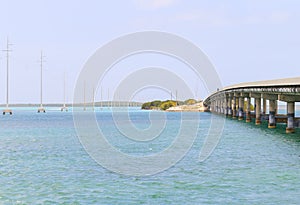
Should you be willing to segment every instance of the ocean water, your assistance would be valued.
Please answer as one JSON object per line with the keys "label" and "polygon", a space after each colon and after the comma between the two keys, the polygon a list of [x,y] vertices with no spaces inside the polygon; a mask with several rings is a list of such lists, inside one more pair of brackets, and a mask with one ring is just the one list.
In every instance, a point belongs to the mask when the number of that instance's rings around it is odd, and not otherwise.
{"label": "ocean water", "polygon": [[[285,125],[278,125],[277,129],[267,129],[265,123],[258,127],[251,123],[247,123],[234,120],[226,119],[224,128],[220,141],[212,155],[203,163],[198,160],[200,150],[210,127],[212,113],[200,113],[197,117],[200,122],[196,140],[190,150],[183,159],[170,168],[157,174],[144,177],[128,176],[117,174],[102,167],[89,156],[79,141],[74,126],[72,112],[60,112],[53,109],[44,114],[37,114],[34,109],[27,109],[17,108],[13,116],[0,116],[0,204],[271,204],[299,204],[300,198],[300,129],[295,134],[285,135]],[[131,141],[123,137],[114,126],[113,119],[110,110],[98,110],[96,115],[100,126],[109,138],[108,140],[123,152],[136,155],[156,153],[168,146],[179,128],[181,117],[180,113],[164,113],[170,124],[166,123],[166,130],[162,132],[158,139],[147,143],[132,145]],[[132,109],[129,114],[132,121],[137,127],[146,128],[150,125],[149,116],[150,111],[141,111],[137,109]]]}

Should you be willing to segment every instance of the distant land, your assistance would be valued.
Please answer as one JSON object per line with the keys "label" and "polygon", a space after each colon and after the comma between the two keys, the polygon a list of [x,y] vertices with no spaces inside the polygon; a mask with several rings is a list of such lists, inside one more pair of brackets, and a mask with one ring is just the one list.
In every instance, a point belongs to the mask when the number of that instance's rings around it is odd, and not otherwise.
{"label": "distant land", "polygon": [[[94,106],[99,107],[101,106],[106,107],[120,107],[134,106],[141,107],[143,103],[139,102],[135,102],[119,101],[102,101],[104,102],[86,103],[85,106],[92,106],[94,103]],[[18,104],[9,104],[9,107],[39,107],[40,105],[40,103],[22,103]],[[63,103],[46,103],[42,105],[45,107],[59,107],[63,106]],[[68,103],[64,104],[68,107],[72,107],[75,106],[77,107],[84,106],[84,103],[76,104]],[[0,107],[6,107],[6,104],[0,104]]]}

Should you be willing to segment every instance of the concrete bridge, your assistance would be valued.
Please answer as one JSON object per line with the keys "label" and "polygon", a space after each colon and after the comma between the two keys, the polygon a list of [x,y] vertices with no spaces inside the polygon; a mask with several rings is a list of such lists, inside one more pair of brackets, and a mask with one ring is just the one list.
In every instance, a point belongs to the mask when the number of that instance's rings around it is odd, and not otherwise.
{"label": "concrete bridge", "polygon": [[[234,119],[242,120],[246,120],[246,122],[252,122],[252,118],[255,118],[255,124],[260,125],[262,120],[264,119],[268,120],[268,128],[275,128],[278,122],[287,122],[286,133],[293,133],[298,123],[299,127],[299,121],[295,117],[295,102],[300,102],[300,77],[295,78],[291,78],[274,80],[251,82],[249,83],[243,83],[223,88],[212,94],[207,98],[205,99],[204,104],[209,107],[210,111],[216,113],[223,114]],[[287,116],[281,116],[277,114],[278,106],[278,101],[286,102]],[[254,112],[251,112],[250,108],[251,104],[251,98],[254,103]],[[269,101],[268,106],[269,113],[266,115],[267,107],[267,101]]]}

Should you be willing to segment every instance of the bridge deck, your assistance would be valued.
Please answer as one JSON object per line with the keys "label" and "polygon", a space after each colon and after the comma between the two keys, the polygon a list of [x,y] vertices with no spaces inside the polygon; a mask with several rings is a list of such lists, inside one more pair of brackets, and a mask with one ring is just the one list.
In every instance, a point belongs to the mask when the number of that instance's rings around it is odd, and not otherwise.
{"label": "bridge deck", "polygon": [[261,81],[242,83],[230,86],[225,87],[221,90],[226,90],[235,89],[244,88],[267,87],[277,87],[296,86],[300,86],[300,77],[296,77],[294,78],[290,78],[271,80]]}

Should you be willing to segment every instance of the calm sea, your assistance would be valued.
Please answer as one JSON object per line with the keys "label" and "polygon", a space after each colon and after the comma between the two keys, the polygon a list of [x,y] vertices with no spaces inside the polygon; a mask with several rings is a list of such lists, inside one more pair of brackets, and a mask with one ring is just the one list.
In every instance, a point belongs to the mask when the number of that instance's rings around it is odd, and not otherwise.
{"label": "calm sea", "polygon": [[[199,113],[200,122],[197,137],[191,149],[179,163],[167,170],[152,176],[144,177],[133,177],[116,174],[100,166],[86,153],[77,136],[75,131],[71,112],[60,112],[53,108],[45,114],[37,114],[34,109],[27,109],[17,108],[13,116],[0,116],[0,204],[239,204],[299,204],[300,198],[300,130],[295,134],[285,135],[285,125],[279,125],[277,129],[269,130],[265,124],[259,127],[252,124],[227,119],[221,139],[213,154],[204,162],[198,162],[199,153],[209,128],[211,117],[211,113]],[[122,140],[120,134],[114,127],[111,112],[107,110],[99,111],[96,116],[100,124],[105,124],[103,132],[110,133],[111,140],[125,152],[131,153],[133,148],[127,139]],[[149,112],[132,109],[130,112],[131,118],[139,127],[149,127]],[[147,152],[158,152],[167,145],[153,142]],[[173,127],[166,132],[162,132],[160,138],[167,139],[179,129]],[[180,122],[180,113],[165,113],[172,122]],[[140,146],[149,146],[144,144]]]}

